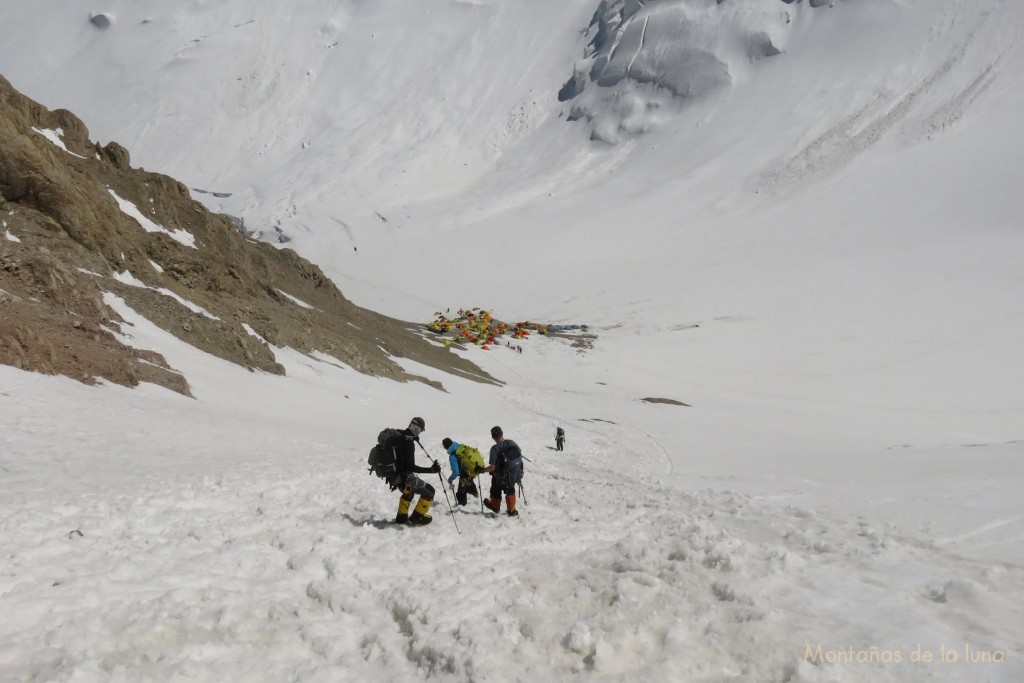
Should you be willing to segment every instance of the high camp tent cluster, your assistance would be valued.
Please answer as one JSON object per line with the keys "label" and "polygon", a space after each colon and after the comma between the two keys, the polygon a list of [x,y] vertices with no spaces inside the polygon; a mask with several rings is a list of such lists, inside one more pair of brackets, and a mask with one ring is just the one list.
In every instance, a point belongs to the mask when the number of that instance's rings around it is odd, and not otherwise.
{"label": "high camp tent cluster", "polygon": [[445,337],[443,343],[447,346],[453,343],[461,343],[477,346],[487,351],[501,337],[510,337],[516,339],[524,339],[535,333],[547,335],[553,325],[526,321],[510,324],[495,318],[491,312],[477,307],[465,309],[461,308],[453,315],[448,312],[435,311],[434,318],[427,326],[430,331]]}

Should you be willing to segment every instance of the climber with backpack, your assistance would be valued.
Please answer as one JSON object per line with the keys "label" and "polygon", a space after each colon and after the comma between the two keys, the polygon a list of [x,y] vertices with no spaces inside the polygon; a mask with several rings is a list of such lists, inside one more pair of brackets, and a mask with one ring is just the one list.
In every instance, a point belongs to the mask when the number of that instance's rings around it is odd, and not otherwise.
{"label": "climber with backpack", "polygon": [[478,498],[479,493],[474,480],[484,469],[485,465],[479,450],[466,444],[460,444],[447,437],[443,439],[442,444],[449,456],[449,461],[452,472],[448,479],[449,486],[458,478],[458,487],[455,493],[458,506],[466,506],[469,494]]}
{"label": "climber with backpack", "polygon": [[558,426],[556,429],[555,437],[556,445],[556,451],[564,451],[565,432],[562,427]]}
{"label": "climber with backpack", "polygon": [[[371,451],[369,461],[371,471],[387,481],[392,489],[401,491],[395,523],[421,526],[429,524],[433,519],[427,513],[432,505],[435,489],[416,475],[422,473],[439,473],[441,468],[436,459],[430,467],[423,467],[415,465],[415,447],[421,433],[425,431],[425,421],[420,417],[414,417],[405,430],[387,428],[378,435],[378,444]],[[416,495],[421,496],[410,516],[409,510]]]}
{"label": "climber with backpack", "polygon": [[491,447],[489,455],[489,465],[483,470],[492,474],[489,499],[483,500],[483,505],[492,512],[499,513],[501,508],[501,494],[505,494],[506,507],[508,516],[515,517],[519,515],[516,505],[515,486],[521,483],[524,468],[522,452],[514,441],[504,438],[502,427],[494,426],[490,432],[495,445]]}

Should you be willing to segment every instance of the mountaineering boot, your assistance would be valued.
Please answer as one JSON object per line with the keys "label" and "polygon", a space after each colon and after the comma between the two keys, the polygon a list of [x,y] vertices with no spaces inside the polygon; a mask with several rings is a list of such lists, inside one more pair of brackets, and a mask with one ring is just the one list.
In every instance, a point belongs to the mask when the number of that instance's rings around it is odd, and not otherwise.
{"label": "mountaineering boot", "polygon": [[520,515],[516,509],[516,497],[513,493],[506,496],[507,513],[509,517],[514,517]]}
{"label": "mountaineering boot", "polygon": [[426,514],[432,504],[432,499],[426,499],[421,496],[417,505],[412,514],[408,520],[408,524],[412,526],[420,526],[429,524],[432,520],[431,516]]}
{"label": "mountaineering boot", "polygon": [[483,505],[489,510],[496,513],[500,512],[500,499],[483,499]]}
{"label": "mountaineering boot", "polygon": [[412,501],[404,498],[400,498],[397,515],[394,521],[397,524],[403,524],[408,522],[409,518],[408,511]]}

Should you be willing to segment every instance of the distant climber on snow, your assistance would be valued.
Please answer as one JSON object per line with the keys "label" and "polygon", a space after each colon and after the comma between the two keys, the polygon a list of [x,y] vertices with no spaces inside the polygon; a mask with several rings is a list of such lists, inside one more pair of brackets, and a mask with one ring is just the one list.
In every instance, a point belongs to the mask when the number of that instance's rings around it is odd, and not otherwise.
{"label": "distant climber on snow", "polygon": [[560,427],[556,427],[555,437],[556,445],[556,451],[564,451],[565,432],[563,428],[559,426]]}

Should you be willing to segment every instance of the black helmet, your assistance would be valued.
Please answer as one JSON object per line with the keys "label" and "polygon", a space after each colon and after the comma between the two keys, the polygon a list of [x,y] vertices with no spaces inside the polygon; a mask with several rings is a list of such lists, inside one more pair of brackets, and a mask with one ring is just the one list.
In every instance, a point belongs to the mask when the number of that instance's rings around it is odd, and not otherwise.
{"label": "black helmet", "polygon": [[413,417],[410,423],[412,425],[417,425],[421,431],[425,431],[425,420],[421,417]]}
{"label": "black helmet", "polygon": [[448,439],[447,437],[442,440],[442,444],[443,448],[447,450],[452,445],[453,441],[449,438]]}
{"label": "black helmet", "polygon": [[490,434],[493,439],[497,439],[503,436],[503,432],[500,426],[495,426],[490,429]]}

